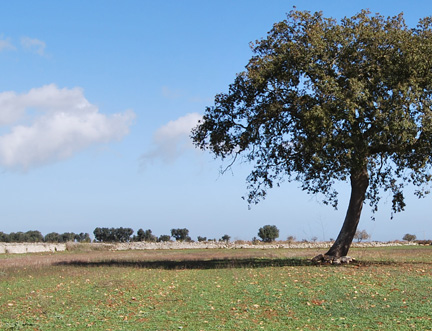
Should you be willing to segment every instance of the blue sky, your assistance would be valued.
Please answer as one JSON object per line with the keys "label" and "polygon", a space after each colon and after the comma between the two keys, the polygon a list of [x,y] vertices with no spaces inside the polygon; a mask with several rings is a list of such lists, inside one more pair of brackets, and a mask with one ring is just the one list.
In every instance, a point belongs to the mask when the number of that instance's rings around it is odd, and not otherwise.
{"label": "blue sky", "polygon": [[[355,14],[365,7],[389,17],[403,11],[408,24],[413,27],[420,18],[432,14],[432,1],[278,1],[274,0],[204,1],[181,0],[151,1],[4,1],[0,15],[0,93],[0,179],[1,185],[0,232],[39,230],[44,234],[51,232],[92,232],[97,226],[152,229],[155,235],[168,234],[172,228],[188,228],[194,240],[198,235],[216,239],[227,233],[234,239],[252,239],[262,225],[275,224],[280,230],[280,240],[292,234],[299,240],[315,237],[322,241],[337,237],[349,198],[348,183],[340,183],[340,211],[320,204],[320,199],[300,191],[298,183],[286,183],[270,192],[267,199],[249,210],[247,203],[240,198],[247,193],[245,180],[250,168],[247,164],[237,164],[229,174],[218,175],[222,163],[211,156],[193,148],[187,134],[217,93],[224,92],[252,55],[248,44],[265,36],[275,22],[281,21],[294,5],[300,10],[320,11],[337,19]],[[432,238],[430,208],[431,196],[421,200],[409,197],[406,211],[390,219],[391,197],[384,197],[375,221],[371,221],[369,209],[366,205],[359,228],[368,230],[374,240],[401,239],[405,233],[415,233],[419,239]]]}

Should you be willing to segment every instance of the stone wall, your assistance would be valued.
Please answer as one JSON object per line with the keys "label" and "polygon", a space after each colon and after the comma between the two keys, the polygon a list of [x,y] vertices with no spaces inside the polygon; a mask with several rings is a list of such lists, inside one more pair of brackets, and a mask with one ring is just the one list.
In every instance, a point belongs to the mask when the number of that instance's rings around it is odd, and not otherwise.
{"label": "stone wall", "polygon": [[[91,243],[87,244],[69,243],[0,243],[0,254],[10,253],[11,254],[64,251],[68,249],[73,250],[83,248],[90,250],[146,250],[179,249],[270,249],[307,248],[325,249],[330,247],[332,243],[328,242],[295,242],[291,243],[281,242],[277,242],[269,244],[251,244],[250,242],[240,243],[210,242],[163,242],[159,243],[141,242],[132,242],[128,243]],[[353,243],[351,247],[382,247],[389,246],[416,245],[416,243],[398,242],[363,242],[359,243]]]}
{"label": "stone wall", "polygon": [[62,243],[0,243],[0,254],[10,253],[13,254],[33,253],[42,252],[47,252],[66,251],[66,244]]}

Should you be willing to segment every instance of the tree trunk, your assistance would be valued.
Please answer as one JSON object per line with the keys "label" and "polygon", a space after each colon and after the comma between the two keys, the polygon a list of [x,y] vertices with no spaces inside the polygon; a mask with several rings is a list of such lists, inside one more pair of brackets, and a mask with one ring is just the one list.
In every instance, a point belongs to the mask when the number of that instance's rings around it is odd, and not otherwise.
{"label": "tree trunk", "polygon": [[359,222],[367,188],[369,184],[369,176],[366,168],[356,173],[351,173],[351,195],[349,204],[344,223],[340,232],[336,240],[331,248],[325,255],[336,257],[346,256],[352,243]]}

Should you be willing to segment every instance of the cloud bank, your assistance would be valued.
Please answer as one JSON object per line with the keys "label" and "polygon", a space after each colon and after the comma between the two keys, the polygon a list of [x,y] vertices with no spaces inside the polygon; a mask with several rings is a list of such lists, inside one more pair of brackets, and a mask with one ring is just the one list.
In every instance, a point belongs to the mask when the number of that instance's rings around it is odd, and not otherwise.
{"label": "cloud bank", "polygon": [[189,137],[191,132],[191,129],[197,125],[199,120],[202,119],[202,115],[195,113],[190,113],[166,124],[159,128],[153,135],[153,149],[142,156],[142,163],[144,166],[157,160],[159,160],[165,163],[172,163],[187,151],[194,148]]}
{"label": "cloud bank", "polygon": [[99,113],[98,107],[90,103],[85,97],[81,88],[61,89],[52,84],[32,89],[26,93],[18,94],[12,91],[0,93],[0,165],[7,169],[25,171],[31,168],[65,159],[70,157],[82,150],[93,145],[120,139],[129,133],[129,128],[135,116],[131,110],[109,116]]}

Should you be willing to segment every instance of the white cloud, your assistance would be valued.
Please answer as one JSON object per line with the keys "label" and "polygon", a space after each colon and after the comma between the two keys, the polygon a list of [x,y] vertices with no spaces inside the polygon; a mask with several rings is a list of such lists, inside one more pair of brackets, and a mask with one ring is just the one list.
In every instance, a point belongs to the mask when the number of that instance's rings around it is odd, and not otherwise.
{"label": "white cloud", "polygon": [[0,125],[5,133],[0,136],[0,165],[9,169],[28,170],[29,168],[64,159],[72,156],[76,153],[92,145],[120,139],[128,133],[131,123],[135,116],[134,111],[127,111],[109,116],[99,113],[98,108],[90,103],[83,95],[83,90],[79,88],[67,89],[60,89],[54,85],[47,85],[42,87],[31,89],[28,93],[18,94],[14,92],[6,92],[0,93]]}
{"label": "white cloud", "polygon": [[142,156],[143,166],[156,160],[160,160],[165,163],[171,163],[173,162],[189,149],[194,149],[190,137],[191,129],[197,125],[199,120],[202,119],[202,115],[195,113],[190,113],[188,114],[177,119],[178,120],[171,121],[161,127],[154,133],[153,140],[154,148]]}
{"label": "white cloud", "polygon": [[1,51],[10,50],[16,50],[15,46],[11,43],[9,39],[0,39],[0,53]]}
{"label": "white cloud", "polygon": [[22,37],[21,40],[21,44],[24,48],[28,50],[36,53],[42,56],[46,53],[45,52],[46,43],[38,39],[26,37]]}

